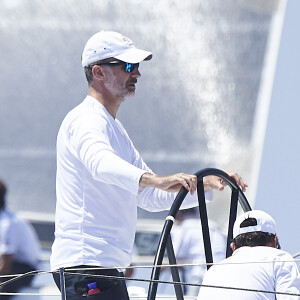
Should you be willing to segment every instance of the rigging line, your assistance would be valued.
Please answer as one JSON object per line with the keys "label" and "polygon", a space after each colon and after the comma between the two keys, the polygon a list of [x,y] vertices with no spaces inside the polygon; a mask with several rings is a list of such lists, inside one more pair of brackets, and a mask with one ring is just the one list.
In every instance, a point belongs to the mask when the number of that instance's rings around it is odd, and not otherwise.
{"label": "rigging line", "polygon": [[[33,293],[1,293],[0,291],[0,296],[36,296],[57,297],[62,295],[60,293],[54,294]],[[175,296],[165,295],[158,295],[157,294],[156,299],[162,298],[163,299],[176,299],[178,298],[174,295]],[[147,299],[147,296],[138,296],[130,295],[130,299]],[[185,299],[196,299],[196,296],[185,296]]]}
{"label": "rigging line", "polygon": [[300,252],[295,253],[293,256],[292,254],[293,258],[299,257],[297,256],[300,256]]}
{"label": "rigging line", "polygon": [[1,275],[0,278],[13,277],[15,277],[7,280],[3,282],[0,282],[0,287],[17,280],[22,278],[28,276],[39,274],[43,274],[50,273],[47,271],[42,271],[34,270],[36,271],[32,271],[25,273],[21,274],[7,275]]}
{"label": "rigging line", "polygon": [[129,280],[133,281],[150,282],[163,283],[165,284],[180,285],[195,286],[200,287],[217,288],[224,289],[237,290],[253,292],[267,293],[272,294],[279,295],[296,296],[300,296],[300,294],[294,293],[290,293],[274,291],[267,291],[255,289],[242,288],[234,287],[220,286],[199,284],[193,283],[179,282],[175,281],[171,282],[172,281],[154,280],[148,279],[134,278],[118,276],[94,274],[88,274],[76,273],[66,272],[66,273],[74,275],[78,275],[102,278],[110,279]]}
{"label": "rigging line", "polygon": [[[177,267],[204,267],[208,265],[227,265],[236,264],[234,265],[242,264],[240,265],[249,264],[255,264],[274,263],[299,262],[300,260],[300,259],[294,259],[296,260],[291,260],[269,261],[263,261],[241,262],[237,262],[233,263],[229,262],[225,262],[203,263],[192,263],[172,264],[150,265],[135,265],[124,267],[125,266],[119,267],[103,267],[75,268],[67,268],[67,271],[84,270],[95,270],[118,269],[128,269],[147,268],[162,267],[160,268]],[[55,272],[57,271],[50,271],[36,270],[38,271],[34,271],[28,272],[28,276],[29,275],[34,275],[35,273],[38,275],[46,274]],[[17,277],[16,279],[27,274],[27,273],[23,273],[19,274],[14,274],[0,275],[0,278]],[[2,283],[0,283],[1,287]]]}
{"label": "rigging line", "polygon": [[201,267],[209,265],[237,265],[254,264],[277,263],[295,262],[300,261],[300,259],[294,260],[295,259],[291,260],[281,260],[261,261],[240,262],[223,262],[203,263],[192,263],[172,264],[151,265],[133,265],[125,267],[124,266],[120,267],[99,267],[79,268],[66,268],[66,271],[85,270],[97,270],[116,269],[128,269],[143,268],[147,268],[162,267],[160,268],[169,267],[180,267],[197,266]]}
{"label": "rigging line", "polygon": [[[192,283],[180,282],[172,281],[174,282],[159,280],[144,279],[138,278],[134,278],[115,276],[104,275],[88,274],[65,272],[68,274],[78,275],[103,278],[111,279],[128,280],[133,281],[148,282],[165,283],[163,284],[181,285],[194,286],[201,287],[218,288],[235,290],[239,290],[253,292],[257,292],[274,294],[283,295],[296,296],[300,296],[300,294],[292,293],[279,292],[273,291],[268,291],[253,289],[242,288],[232,287],[221,286],[207,285]],[[14,281],[23,277],[33,275],[39,273],[58,273],[59,271],[52,272],[44,271],[32,271],[23,274],[14,278],[1,283],[0,282],[0,286],[2,286],[10,282]]]}
{"label": "rigging line", "polygon": [[[237,262],[233,263],[229,262],[225,262],[203,263],[192,263],[172,264],[150,265],[137,265],[117,267],[105,267],[75,268],[67,268],[66,272],[67,271],[84,270],[95,270],[118,269],[125,269],[150,268],[159,267],[163,268],[174,267],[204,267],[208,265],[229,265],[233,264],[238,265],[238,264],[242,265],[247,264],[255,264],[274,263],[299,262],[300,260],[300,259],[296,259],[292,260],[269,261],[263,261],[241,262]],[[35,273],[38,275],[47,274],[51,274],[57,271],[53,271],[35,270],[37,271],[32,271],[27,273],[15,274],[0,275],[0,279],[3,278],[13,277],[15,281],[16,280],[24,276],[35,275]],[[0,287],[5,284],[9,282],[6,281],[1,283],[0,282]]]}
{"label": "rigging line", "polygon": [[49,295],[37,293],[23,293],[9,292],[11,293],[5,292],[0,292],[0,297],[3,296],[16,296],[14,295],[22,296],[20,295],[27,296],[60,296],[60,294],[49,294]]}

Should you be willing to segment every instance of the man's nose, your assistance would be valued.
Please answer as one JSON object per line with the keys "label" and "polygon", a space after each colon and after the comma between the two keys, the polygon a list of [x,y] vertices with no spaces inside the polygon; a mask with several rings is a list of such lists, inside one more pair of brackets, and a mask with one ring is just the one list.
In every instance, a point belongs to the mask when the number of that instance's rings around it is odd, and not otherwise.
{"label": "man's nose", "polygon": [[131,72],[132,76],[132,77],[137,78],[141,77],[141,74],[139,70],[139,67],[135,67],[132,73]]}

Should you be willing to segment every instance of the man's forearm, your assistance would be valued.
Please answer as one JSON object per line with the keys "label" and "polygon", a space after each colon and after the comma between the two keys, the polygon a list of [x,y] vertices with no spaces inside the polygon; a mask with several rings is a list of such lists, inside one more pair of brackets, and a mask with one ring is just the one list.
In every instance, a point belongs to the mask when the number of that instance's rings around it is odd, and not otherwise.
{"label": "man's forearm", "polygon": [[154,175],[147,172],[142,175],[140,179],[140,186],[145,187],[158,187],[159,185],[159,176]]}
{"label": "man's forearm", "polygon": [[196,190],[197,182],[197,178],[195,175],[191,175],[182,173],[179,173],[167,176],[159,176],[148,173],[145,173],[141,176],[140,181],[140,186],[145,187],[151,187],[158,188],[165,191],[170,192],[177,192],[183,187],[185,187],[192,195]]}

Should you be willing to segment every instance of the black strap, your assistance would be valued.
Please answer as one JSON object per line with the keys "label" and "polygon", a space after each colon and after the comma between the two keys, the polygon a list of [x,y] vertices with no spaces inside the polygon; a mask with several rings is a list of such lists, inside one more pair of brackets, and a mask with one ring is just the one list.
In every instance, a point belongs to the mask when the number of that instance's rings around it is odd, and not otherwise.
{"label": "black strap", "polygon": [[198,181],[197,188],[198,199],[199,207],[200,217],[202,228],[202,232],[204,245],[205,257],[206,257],[207,269],[208,270],[213,262],[213,259],[211,245],[209,230],[208,219],[206,205],[205,199],[205,195],[203,183],[203,179]]}
{"label": "black strap", "polygon": [[230,246],[231,243],[233,238],[233,229],[234,223],[236,219],[237,211],[238,199],[239,191],[238,189],[234,189],[232,190],[231,199],[230,211],[229,220],[228,231],[227,240],[226,257],[228,257],[232,255],[232,250]]}
{"label": "black strap", "polygon": [[[172,242],[171,236],[170,234],[167,243],[167,254],[169,259],[169,263],[172,265],[176,265],[176,259]],[[176,297],[176,299],[180,300],[184,300],[183,293],[181,285],[179,285],[175,284],[174,286]],[[177,266],[175,267],[170,267],[172,276],[173,282],[180,282],[179,271],[178,273],[178,268]]]}

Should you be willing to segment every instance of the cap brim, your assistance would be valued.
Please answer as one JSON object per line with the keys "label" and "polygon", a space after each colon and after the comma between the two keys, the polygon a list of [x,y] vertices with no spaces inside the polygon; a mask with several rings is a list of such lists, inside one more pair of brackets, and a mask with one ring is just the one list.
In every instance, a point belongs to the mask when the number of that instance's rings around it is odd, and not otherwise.
{"label": "cap brim", "polygon": [[129,49],[125,52],[119,55],[113,57],[115,58],[122,61],[135,64],[145,60],[151,60],[152,56],[152,53],[147,51],[135,48],[130,48],[132,49]]}

